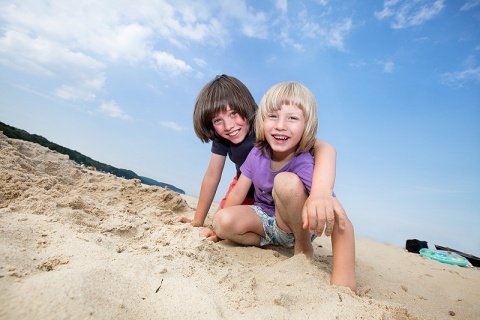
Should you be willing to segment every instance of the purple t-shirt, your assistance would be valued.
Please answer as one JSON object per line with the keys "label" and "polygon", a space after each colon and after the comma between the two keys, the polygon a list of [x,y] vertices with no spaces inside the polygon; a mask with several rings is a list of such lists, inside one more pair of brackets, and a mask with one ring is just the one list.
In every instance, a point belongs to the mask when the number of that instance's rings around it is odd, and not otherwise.
{"label": "purple t-shirt", "polygon": [[254,196],[255,204],[259,206],[270,216],[275,216],[275,208],[272,193],[274,179],[277,174],[283,172],[291,172],[297,174],[302,181],[309,195],[310,192],[314,167],[314,157],[308,152],[302,153],[295,157],[281,169],[275,172],[270,170],[270,164],[271,158],[267,155],[263,156],[260,149],[254,147],[249,154],[241,167],[241,171],[243,175],[252,180],[255,190]]}

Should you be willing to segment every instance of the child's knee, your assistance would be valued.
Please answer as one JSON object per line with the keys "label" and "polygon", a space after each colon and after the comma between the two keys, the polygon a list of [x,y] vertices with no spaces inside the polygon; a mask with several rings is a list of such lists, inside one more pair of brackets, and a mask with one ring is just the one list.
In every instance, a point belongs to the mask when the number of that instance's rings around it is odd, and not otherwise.
{"label": "child's knee", "polygon": [[214,229],[217,234],[220,232],[221,233],[230,227],[231,227],[233,220],[231,216],[226,209],[222,209],[215,213],[215,214],[212,219],[212,225]]}
{"label": "child's knee", "polygon": [[300,194],[298,192],[305,192],[305,188],[303,183],[298,175],[294,173],[290,172],[282,172],[277,175],[274,180],[274,185],[273,189],[276,196],[284,198],[285,197],[289,197]]}

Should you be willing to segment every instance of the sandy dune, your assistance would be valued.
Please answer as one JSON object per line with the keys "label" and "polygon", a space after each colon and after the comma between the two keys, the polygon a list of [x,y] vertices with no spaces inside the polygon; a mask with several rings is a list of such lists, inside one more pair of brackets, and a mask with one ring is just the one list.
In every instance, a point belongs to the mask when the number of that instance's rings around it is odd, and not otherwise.
{"label": "sandy dune", "polygon": [[289,251],[238,246],[226,241],[214,243],[202,238],[195,228],[176,222],[177,215],[193,216],[196,199],[157,187],[143,186],[140,181],[123,179],[82,169],[67,157],[32,143],[10,139],[0,133],[0,319],[311,319],[480,319],[480,270],[447,265],[408,252],[404,249],[363,238],[356,238],[358,287],[371,289],[363,296],[356,296],[347,289],[328,285],[331,266],[330,240],[324,237],[314,240],[315,254],[313,263],[300,256],[292,257]]}

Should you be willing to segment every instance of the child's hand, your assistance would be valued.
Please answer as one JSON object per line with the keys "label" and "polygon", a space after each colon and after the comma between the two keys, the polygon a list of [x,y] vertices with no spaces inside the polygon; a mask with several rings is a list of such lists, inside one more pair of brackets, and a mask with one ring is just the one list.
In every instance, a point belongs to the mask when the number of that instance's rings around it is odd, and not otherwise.
{"label": "child's hand", "polygon": [[218,242],[222,240],[222,239],[217,236],[214,230],[211,229],[206,227],[200,227],[199,230],[206,238],[214,242]]}
{"label": "child's hand", "polygon": [[317,236],[321,236],[324,230],[326,236],[330,236],[332,234],[336,218],[338,219],[339,227],[343,230],[345,226],[346,213],[337,198],[330,195],[315,195],[311,194],[307,199],[302,210],[303,229],[308,229],[311,234],[315,232]]}
{"label": "child's hand", "polygon": [[187,223],[194,227],[201,227],[204,225],[195,221],[184,216],[181,216],[177,218],[176,221],[184,223]]}

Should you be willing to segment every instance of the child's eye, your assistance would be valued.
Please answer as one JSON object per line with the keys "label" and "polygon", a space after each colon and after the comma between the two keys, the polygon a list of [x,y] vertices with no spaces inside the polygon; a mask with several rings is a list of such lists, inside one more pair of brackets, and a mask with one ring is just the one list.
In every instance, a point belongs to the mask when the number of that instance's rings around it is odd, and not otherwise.
{"label": "child's eye", "polygon": [[220,123],[221,121],[221,119],[213,119],[212,122],[214,125]]}
{"label": "child's eye", "polygon": [[277,118],[277,115],[275,114],[267,114],[267,118],[273,119]]}
{"label": "child's eye", "polygon": [[236,111],[232,111],[230,114],[231,117],[235,117],[238,113]]}
{"label": "child's eye", "polygon": [[298,117],[292,116],[288,118],[291,120],[298,120]]}

